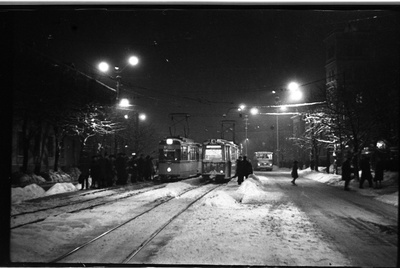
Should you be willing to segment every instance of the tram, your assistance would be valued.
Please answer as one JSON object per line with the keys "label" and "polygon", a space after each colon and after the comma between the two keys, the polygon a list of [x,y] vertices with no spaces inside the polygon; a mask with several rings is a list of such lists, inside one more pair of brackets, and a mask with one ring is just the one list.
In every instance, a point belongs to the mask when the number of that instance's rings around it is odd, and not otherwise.
{"label": "tram", "polygon": [[159,159],[158,174],[160,181],[164,182],[169,181],[185,179],[196,175],[200,175],[201,169],[201,144],[197,143],[190,139],[182,137],[168,137],[163,139],[159,143]]}
{"label": "tram", "polygon": [[273,167],[273,152],[263,151],[259,151],[254,153],[254,159],[256,162],[256,166],[255,164],[254,170],[263,170],[272,171]]}
{"label": "tram", "polygon": [[236,162],[238,158],[239,154],[239,149],[237,145],[231,141],[229,141],[222,139],[210,139],[203,142],[202,157],[202,177],[206,179],[211,179],[217,182],[223,182],[228,181],[235,175],[236,169]]}

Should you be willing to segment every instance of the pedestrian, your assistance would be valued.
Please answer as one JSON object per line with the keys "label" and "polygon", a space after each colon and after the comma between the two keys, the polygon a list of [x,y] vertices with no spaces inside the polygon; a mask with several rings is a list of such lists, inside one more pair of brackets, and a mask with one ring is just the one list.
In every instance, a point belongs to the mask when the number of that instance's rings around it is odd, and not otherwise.
{"label": "pedestrian", "polygon": [[141,154],[137,161],[138,175],[138,181],[143,181],[144,179],[144,167],[145,163],[144,156],[145,155]]}
{"label": "pedestrian", "polygon": [[98,155],[94,155],[93,157],[92,155],[92,160],[90,170],[90,175],[92,179],[92,181],[91,188],[94,189],[99,186],[100,169],[99,161],[99,157]]}
{"label": "pedestrian", "polygon": [[369,187],[373,187],[371,170],[370,167],[369,157],[365,156],[363,156],[361,161],[360,164],[361,172],[361,177],[359,187],[361,189],[363,189],[363,185],[366,179],[368,181],[369,185]]}
{"label": "pedestrian", "polygon": [[98,188],[103,188],[107,187],[107,173],[106,173],[108,158],[107,160],[107,155],[104,156],[100,155],[98,159],[99,167],[100,172],[99,170],[98,184]]}
{"label": "pedestrian", "polygon": [[138,171],[137,166],[137,156],[135,155],[133,155],[128,162],[128,168],[130,176],[131,183],[136,183],[138,174],[137,176]]}
{"label": "pedestrian", "polygon": [[119,153],[117,156],[115,163],[115,167],[117,175],[117,185],[125,185],[127,182],[127,165],[126,161],[125,156],[123,153]]}
{"label": "pedestrian", "polygon": [[384,164],[381,158],[379,157],[378,156],[375,168],[375,174],[374,179],[375,183],[375,187],[379,189],[380,188],[382,188],[382,182],[384,174]]}
{"label": "pedestrian", "polygon": [[147,155],[144,162],[143,175],[144,180],[145,180],[149,181],[153,179],[152,178],[154,168],[152,160],[153,159],[149,156],[151,155]]}
{"label": "pedestrian", "polygon": [[247,158],[247,156],[243,156],[243,163],[244,175],[246,179],[247,179],[250,174],[253,174],[253,168],[251,163]]}
{"label": "pedestrian", "polygon": [[295,181],[298,177],[298,161],[294,161],[293,164],[292,168],[291,175],[293,179],[291,182],[293,185],[296,185]]}
{"label": "pedestrian", "polygon": [[238,185],[241,185],[242,181],[243,183],[244,177],[243,160],[242,156],[238,156],[240,157],[236,160],[236,169],[234,177],[237,177],[238,179]]}
{"label": "pedestrian", "polygon": [[113,166],[111,158],[112,155],[109,156],[106,152],[101,163],[102,165],[102,172],[104,172],[103,179],[103,183],[102,181],[103,187],[109,187],[113,185],[112,181],[113,177]]}
{"label": "pedestrian", "polygon": [[89,184],[90,166],[90,161],[86,153],[83,153],[81,160],[80,158],[80,163],[79,168],[81,172],[80,176],[79,174],[78,182],[81,184],[82,184],[81,190],[87,189],[89,189]]}
{"label": "pedestrian", "polygon": [[351,165],[350,160],[351,162],[351,156],[348,156],[344,162],[342,164],[342,180],[344,180],[345,181],[344,188],[345,191],[349,191],[349,185],[351,178]]}
{"label": "pedestrian", "polygon": [[107,175],[106,176],[107,185],[110,187],[114,185],[116,174],[115,166],[115,162],[116,160],[115,155],[111,154],[108,158],[106,170]]}

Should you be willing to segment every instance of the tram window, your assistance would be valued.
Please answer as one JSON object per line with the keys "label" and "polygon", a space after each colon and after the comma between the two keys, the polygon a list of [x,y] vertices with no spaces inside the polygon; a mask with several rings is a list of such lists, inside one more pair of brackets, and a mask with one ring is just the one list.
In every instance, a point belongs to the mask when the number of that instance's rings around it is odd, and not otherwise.
{"label": "tram window", "polygon": [[232,162],[236,161],[237,159],[237,149],[234,147],[230,148],[232,149],[231,152],[231,156]]}
{"label": "tram window", "polygon": [[189,160],[197,160],[198,158],[197,147],[191,147],[190,149],[189,156]]}
{"label": "tram window", "polygon": [[188,157],[188,147],[186,146],[182,146],[181,148],[182,156],[181,160],[186,160],[190,159]]}
{"label": "tram window", "polygon": [[222,154],[222,149],[220,148],[216,149],[212,148],[206,148],[204,156],[204,160],[211,160],[218,161],[222,161],[223,157]]}
{"label": "tram window", "polygon": [[160,160],[163,160],[176,161],[180,160],[180,150],[168,149],[160,149]]}

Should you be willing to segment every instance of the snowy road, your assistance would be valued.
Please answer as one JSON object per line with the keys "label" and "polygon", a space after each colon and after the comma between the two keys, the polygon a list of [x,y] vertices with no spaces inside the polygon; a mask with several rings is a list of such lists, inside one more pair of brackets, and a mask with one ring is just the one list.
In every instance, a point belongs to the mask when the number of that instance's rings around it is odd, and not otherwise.
{"label": "snowy road", "polygon": [[315,223],[325,235],[338,249],[343,254],[350,260],[352,266],[366,266],[397,267],[398,219],[398,208],[378,201],[366,196],[363,196],[351,191],[350,192],[344,191],[342,187],[333,187],[322,184],[312,180],[299,178],[296,182],[297,186],[291,185],[289,175],[275,172],[266,173],[264,172],[257,172],[258,176],[269,189],[278,189],[283,193],[285,193],[285,197],[281,199],[281,203],[291,202],[307,214],[311,221]]}
{"label": "snowy road", "polygon": [[[395,267],[397,262],[397,207],[387,205],[376,200],[308,179],[299,178],[297,187],[290,184],[290,173],[286,172],[257,172],[255,177],[247,180],[239,187],[235,179],[205,196],[184,213],[175,219],[129,262],[133,264],[230,265],[309,266],[376,266]],[[186,189],[190,189],[201,183],[195,179],[186,181],[167,184],[163,189],[155,189],[139,195],[131,195],[133,188],[125,187],[128,197],[112,203],[76,213],[65,212],[53,214],[43,221],[13,229],[11,233],[11,257],[13,262],[48,262],[80,244],[138,214],[158,200],[174,196]],[[116,236],[107,238],[88,251],[82,251],[81,256],[75,255],[64,261],[68,263],[120,263],[126,256],[122,252],[127,252],[147,239],[157,225],[180,210],[181,202],[178,198],[168,209],[161,210],[124,229]],[[65,204],[65,199],[55,196],[50,200],[55,205]],[[20,205],[18,209],[31,210],[28,202]],[[39,207],[40,200],[36,200],[33,204],[35,208]],[[76,193],[74,200],[82,193]],[[42,202],[50,202],[44,198]]]}

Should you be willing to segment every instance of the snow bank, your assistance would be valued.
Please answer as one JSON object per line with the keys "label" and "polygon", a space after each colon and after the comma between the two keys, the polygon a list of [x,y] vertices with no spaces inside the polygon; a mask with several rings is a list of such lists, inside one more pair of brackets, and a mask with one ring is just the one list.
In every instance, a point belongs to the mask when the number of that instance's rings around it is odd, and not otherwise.
{"label": "snow bank", "polygon": [[69,183],[57,183],[51,187],[45,194],[46,196],[51,195],[67,192],[70,192],[79,190],[81,188],[78,186],[73,185],[75,184]]}
{"label": "snow bank", "polygon": [[46,191],[41,187],[36,184],[32,184],[28,185],[23,188],[19,187],[13,188],[11,190],[11,197],[12,203],[19,203],[23,201],[42,197],[66,192],[76,191],[81,188],[80,183],[76,186],[71,183],[56,183],[56,184],[47,191]]}
{"label": "snow bank", "polygon": [[21,188],[22,187],[12,188],[11,194],[12,202],[13,203],[19,203],[25,200],[27,200],[37,198],[44,196],[45,192],[43,188],[42,188],[36,184],[31,184]]}
{"label": "snow bank", "polygon": [[169,183],[164,187],[160,189],[153,191],[144,194],[144,196],[149,195],[151,195],[152,198],[160,198],[169,196],[172,197],[176,197],[184,190],[190,187],[192,187],[191,185],[184,182],[176,182],[174,183]]}
{"label": "snow bank", "polygon": [[206,196],[206,197],[202,202],[201,204],[204,205],[212,207],[225,208],[241,208],[240,204],[231,196],[227,193],[224,191],[218,191]]}
{"label": "snow bank", "polygon": [[392,194],[387,194],[376,197],[375,199],[385,203],[390,204],[396,206],[398,206],[399,193],[398,191]]}

